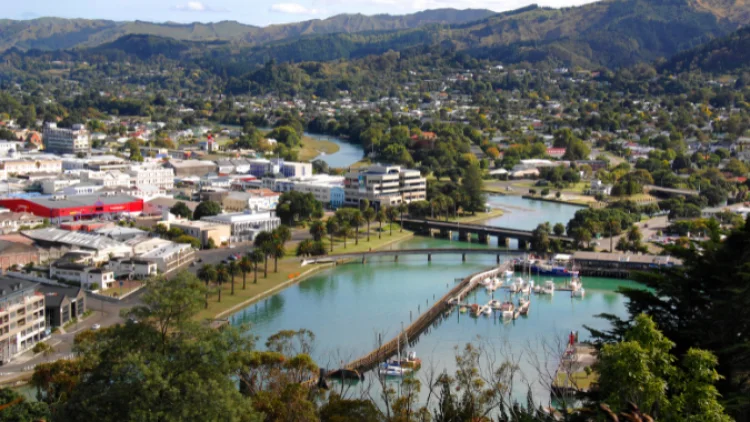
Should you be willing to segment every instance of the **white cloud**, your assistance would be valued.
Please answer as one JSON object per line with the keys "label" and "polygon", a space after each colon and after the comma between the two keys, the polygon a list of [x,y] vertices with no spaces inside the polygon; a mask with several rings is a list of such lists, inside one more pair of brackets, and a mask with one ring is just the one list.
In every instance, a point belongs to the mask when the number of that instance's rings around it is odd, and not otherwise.
{"label": "white cloud", "polygon": [[281,3],[277,4],[273,4],[270,8],[270,11],[279,13],[299,15],[316,15],[321,13],[320,9],[309,8],[300,4],[294,3]]}
{"label": "white cloud", "polygon": [[179,11],[192,12],[229,12],[225,9],[218,9],[210,7],[199,1],[188,1],[187,3],[175,6],[174,9]]}

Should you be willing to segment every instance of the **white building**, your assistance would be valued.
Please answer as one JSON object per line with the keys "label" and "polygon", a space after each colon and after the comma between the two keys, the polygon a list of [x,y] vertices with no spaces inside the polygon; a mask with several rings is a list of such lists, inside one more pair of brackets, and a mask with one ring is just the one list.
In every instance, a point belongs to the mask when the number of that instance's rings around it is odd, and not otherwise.
{"label": "white building", "polygon": [[58,174],[62,173],[62,161],[50,155],[44,155],[46,156],[20,158],[0,161],[0,168],[7,176],[14,175],[24,175],[44,173],[49,174]]}
{"label": "white building", "polygon": [[422,177],[418,170],[403,169],[399,166],[374,165],[367,168],[346,174],[344,182],[345,205],[358,206],[361,201],[366,199],[376,206],[391,206],[426,199],[426,179]]}
{"label": "white building", "polygon": [[15,356],[31,348],[44,337],[45,326],[45,295],[37,293],[37,284],[28,281],[5,278],[0,278],[0,363],[7,363]]}
{"label": "white building", "polygon": [[81,287],[87,290],[105,290],[114,286],[115,278],[113,271],[90,266],[85,264],[66,262],[57,262],[50,265],[50,279],[60,279],[80,283]]}
{"label": "white building", "polygon": [[103,186],[104,188],[125,187],[131,187],[131,175],[116,170],[110,171],[100,171],[86,170],[80,172],[81,179],[84,181]]}
{"label": "white building", "polygon": [[2,212],[0,215],[0,233],[7,234],[16,232],[23,227],[31,229],[41,226],[44,222],[44,218],[35,215],[30,213],[20,212]]}
{"label": "white building", "polygon": [[23,148],[23,144],[21,142],[11,141],[0,141],[0,156],[4,157],[11,156],[19,152]]}
{"label": "white building", "polygon": [[58,128],[56,123],[46,123],[43,133],[43,138],[46,151],[59,154],[69,154],[86,153],[90,152],[90,143],[89,134],[83,125],[77,124],[70,129]]}
{"label": "white building", "polygon": [[158,189],[169,190],[174,187],[174,180],[175,174],[173,169],[152,165],[133,166],[127,173],[131,176],[130,186],[138,188],[148,185],[157,187]]}
{"label": "white building", "polygon": [[49,195],[53,194],[65,188],[81,183],[81,178],[73,177],[66,175],[56,178],[45,179],[41,183],[42,193]]}
{"label": "white building", "polygon": [[281,195],[277,193],[260,190],[256,192],[229,192],[227,196],[222,201],[222,206],[225,211],[242,211],[249,210],[256,211],[275,210]]}
{"label": "white building", "polygon": [[156,264],[159,272],[162,274],[166,274],[192,263],[195,258],[195,250],[188,244],[181,244],[170,242],[169,244],[163,245],[143,254],[138,257],[141,260],[151,262]]}
{"label": "white building", "polygon": [[230,243],[245,242],[254,240],[255,236],[262,231],[272,231],[282,223],[272,210],[267,212],[245,212],[221,214],[214,216],[204,217],[200,220],[204,221],[229,225],[231,228],[231,234]]}

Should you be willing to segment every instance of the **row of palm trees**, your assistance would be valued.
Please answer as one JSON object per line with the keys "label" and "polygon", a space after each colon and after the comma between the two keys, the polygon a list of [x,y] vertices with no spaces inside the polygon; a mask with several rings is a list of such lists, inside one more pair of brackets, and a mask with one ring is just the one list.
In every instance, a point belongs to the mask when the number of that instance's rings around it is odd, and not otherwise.
{"label": "row of palm trees", "polygon": [[[197,271],[197,277],[205,283],[207,287],[213,282],[218,288],[218,302],[221,302],[222,285],[231,281],[231,295],[235,295],[235,276],[241,273],[243,277],[242,290],[246,289],[247,274],[253,272],[255,285],[258,281],[259,266],[263,262],[263,277],[268,278],[268,258],[273,257],[274,261],[274,272],[278,272],[278,259],[283,257],[286,252],[285,243],[291,239],[291,230],[286,226],[281,226],[271,232],[265,231],[259,233],[256,237],[254,243],[255,248],[240,259],[231,261],[226,264],[222,263],[215,265],[205,264]],[[206,307],[208,303],[208,294],[207,292]]]}
{"label": "row of palm trees", "polygon": [[[360,227],[366,224],[367,228],[367,241],[370,241],[371,229],[370,231],[372,221],[379,222],[378,239],[382,238],[382,226],[384,222],[389,221],[393,223],[398,215],[403,221],[403,215],[408,209],[406,204],[401,204],[395,207],[382,207],[376,211],[366,199],[363,203],[363,210],[352,208],[342,208],[338,210],[335,215],[328,218],[325,222],[321,221],[315,221],[311,223],[309,231],[315,242],[320,242],[327,233],[330,237],[330,251],[333,252],[334,242],[334,236],[339,236],[343,237],[344,245],[346,249],[348,239],[354,234],[355,245],[358,245]],[[390,229],[391,236],[393,228],[391,224]]]}

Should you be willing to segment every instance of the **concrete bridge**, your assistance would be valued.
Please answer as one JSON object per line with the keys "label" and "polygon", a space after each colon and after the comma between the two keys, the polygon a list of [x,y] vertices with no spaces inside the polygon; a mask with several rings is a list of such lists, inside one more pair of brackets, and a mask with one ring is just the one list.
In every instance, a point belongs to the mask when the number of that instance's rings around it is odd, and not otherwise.
{"label": "concrete bridge", "polygon": [[[519,249],[529,249],[533,240],[533,235],[532,231],[475,224],[467,224],[443,221],[431,220],[405,219],[403,221],[404,227],[419,233],[432,236],[436,234],[440,237],[451,238],[454,231],[458,233],[459,240],[471,241],[473,235],[477,235],[479,243],[488,244],[490,240],[490,236],[496,236],[498,239],[498,246],[508,247],[510,239],[517,239],[519,244]],[[575,241],[572,237],[564,236],[559,236],[551,234],[549,236],[550,240],[558,240],[565,244],[571,244]]]}
{"label": "concrete bridge", "polygon": [[392,256],[397,263],[399,256],[420,255],[426,255],[428,262],[432,262],[432,255],[461,255],[464,262],[468,255],[475,255],[496,256],[496,263],[501,263],[501,256],[521,255],[522,252],[515,250],[482,249],[462,248],[452,248],[448,249],[440,248],[432,248],[428,249],[379,250],[366,252],[344,253],[305,259],[302,262],[302,266],[311,264],[336,262],[340,260],[353,259],[361,259],[362,263],[366,263],[368,258],[375,257]]}

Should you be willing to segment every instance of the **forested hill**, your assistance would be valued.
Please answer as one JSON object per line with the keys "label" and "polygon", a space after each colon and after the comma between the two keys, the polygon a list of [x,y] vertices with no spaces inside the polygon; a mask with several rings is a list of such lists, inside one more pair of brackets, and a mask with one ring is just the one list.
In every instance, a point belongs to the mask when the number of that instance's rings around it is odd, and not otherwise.
{"label": "forested hill", "polygon": [[715,73],[733,72],[741,70],[750,70],[750,25],[729,35],[712,41],[699,47],[679,53],[666,62],[660,69],[671,72],[680,72],[696,70]]}
{"label": "forested hill", "polygon": [[446,24],[464,23],[485,18],[495,13],[491,11],[479,9],[458,10],[454,9],[436,9],[405,15],[383,15],[367,16],[359,14],[342,14],[327,19],[261,27],[247,25],[232,21],[225,21],[214,23],[196,23],[186,24],[141,22],[119,22],[104,20],[45,18],[24,21],[0,20],[0,51],[12,48],[49,50],[68,49],[76,47],[92,47],[111,42],[131,34],[151,35],[186,41],[231,41],[253,45],[311,34],[352,33],[367,31],[407,29],[435,23]]}
{"label": "forested hill", "polygon": [[489,58],[506,62],[536,61],[549,61],[570,65],[615,67],[670,56],[682,50],[689,49],[729,33],[750,22],[750,3],[740,0],[608,0],[573,8],[557,9],[533,7],[496,15],[472,23],[447,25],[432,25],[406,30],[368,33],[319,35],[271,43],[247,51],[244,60],[258,63],[269,57],[282,61],[330,60],[341,58],[353,58],[382,53],[389,50],[402,51],[427,45],[438,45],[467,52],[476,57]]}

